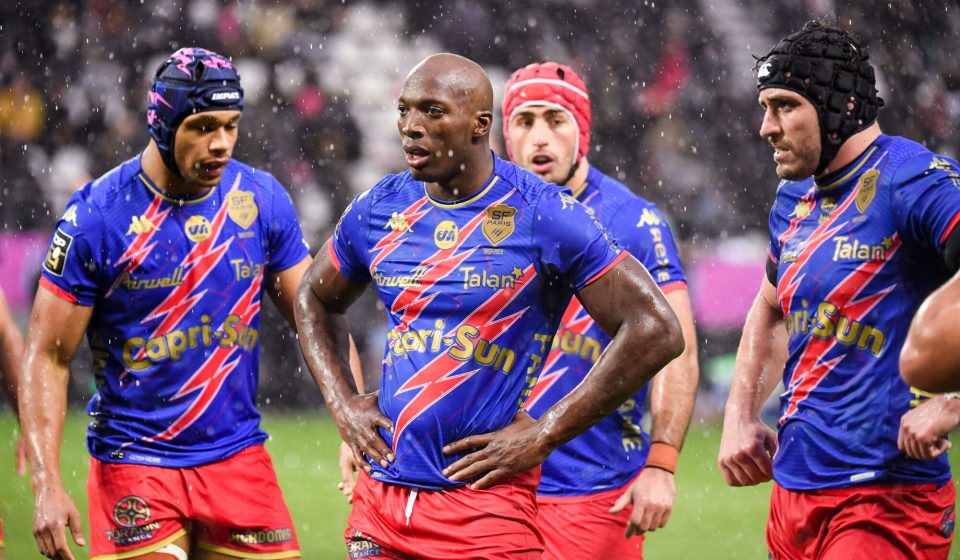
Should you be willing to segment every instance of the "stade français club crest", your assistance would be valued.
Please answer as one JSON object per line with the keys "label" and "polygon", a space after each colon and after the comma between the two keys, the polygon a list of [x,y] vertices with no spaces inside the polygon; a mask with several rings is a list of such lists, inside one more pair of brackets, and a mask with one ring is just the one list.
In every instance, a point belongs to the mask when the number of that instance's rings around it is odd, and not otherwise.
{"label": "stade fran\u00e7ais club crest", "polygon": [[244,229],[249,228],[257,217],[259,213],[259,210],[254,199],[253,193],[242,191],[233,191],[226,197],[227,211],[230,218],[236,223]]}
{"label": "stade fran\u00e7ais club crest", "polygon": [[517,212],[517,209],[506,204],[499,204],[485,208],[486,218],[482,225],[482,232],[492,245],[496,246],[510,236],[515,231],[515,225],[514,218]]}
{"label": "stade fran\u00e7ais club crest", "polygon": [[876,185],[880,172],[874,168],[864,173],[859,182],[859,186],[855,202],[857,208],[861,214],[865,212],[876,195]]}

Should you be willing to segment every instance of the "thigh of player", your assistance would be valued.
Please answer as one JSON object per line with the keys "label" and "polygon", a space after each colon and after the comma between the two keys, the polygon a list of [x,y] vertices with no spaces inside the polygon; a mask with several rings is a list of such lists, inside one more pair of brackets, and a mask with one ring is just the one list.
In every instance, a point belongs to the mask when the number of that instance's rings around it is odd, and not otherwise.
{"label": "thigh of player", "polygon": [[592,495],[567,498],[540,499],[537,525],[544,537],[545,549],[543,560],[592,560],[598,558],[619,558],[625,560],[641,560],[643,536],[635,536],[628,539],[624,537],[632,508],[628,508],[616,514],[608,513],[624,489],[616,490]]}
{"label": "thigh of player", "polygon": [[262,445],[254,445],[225,460],[192,469],[186,478],[191,490],[191,501],[193,509],[194,547],[199,558],[203,560],[249,558],[294,559],[301,557],[293,523],[284,499],[269,455]]}
{"label": "thigh of player", "polygon": [[[93,560],[121,557],[130,558],[155,558],[150,554],[178,542],[181,549],[185,549],[188,538],[188,498],[180,470],[129,464],[110,464],[91,458],[87,487],[91,536],[90,553]],[[170,555],[155,557],[168,560]]]}

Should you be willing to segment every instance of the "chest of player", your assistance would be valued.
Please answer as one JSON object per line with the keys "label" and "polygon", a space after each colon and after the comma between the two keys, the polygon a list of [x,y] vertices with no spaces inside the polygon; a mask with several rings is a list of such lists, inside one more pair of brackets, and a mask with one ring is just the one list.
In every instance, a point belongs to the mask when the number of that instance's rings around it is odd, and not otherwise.
{"label": "chest of player", "polygon": [[372,282],[391,311],[401,320],[415,309],[414,317],[445,319],[459,311],[475,309],[497,294],[509,294],[508,307],[529,305],[540,278],[527,270],[538,261],[539,250],[531,242],[533,223],[530,210],[520,196],[509,198],[485,197],[490,202],[480,201],[460,207],[447,208],[439,205],[427,205],[422,215],[412,218],[401,213],[375,209],[371,219],[371,250],[370,271]]}
{"label": "chest of player", "polygon": [[108,246],[111,254],[103,269],[107,277],[105,299],[134,299],[141,303],[162,302],[174,297],[192,301],[200,295],[209,303],[235,298],[254,282],[261,283],[267,261],[267,244],[254,194],[236,191],[225,197],[186,205],[164,202],[152,212],[134,213],[126,218],[126,224],[109,232]]}
{"label": "chest of player", "polygon": [[868,181],[866,188],[861,184],[840,193],[821,193],[797,200],[791,216],[791,228],[781,235],[782,242],[777,291],[790,336],[810,336],[856,346],[879,355],[887,337],[883,330],[887,306],[882,305],[900,281],[904,264],[901,237],[897,229],[889,198]]}

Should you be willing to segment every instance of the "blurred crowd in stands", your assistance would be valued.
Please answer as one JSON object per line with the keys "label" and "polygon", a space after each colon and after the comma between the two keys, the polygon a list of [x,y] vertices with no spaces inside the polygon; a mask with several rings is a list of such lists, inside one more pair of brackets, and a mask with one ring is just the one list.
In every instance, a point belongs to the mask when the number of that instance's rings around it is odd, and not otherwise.
{"label": "blurred crowd in stands", "polygon": [[509,1],[345,0],[162,0],[134,2],[110,0],[41,1],[7,0],[0,5],[0,232],[50,231],[73,190],[139,152],[146,145],[145,106],[149,79],[162,58],[182,46],[203,46],[234,58],[247,93],[236,158],[274,173],[291,191],[310,241],[318,248],[348,201],[387,173],[405,169],[395,126],[395,99],[405,74],[418,60],[433,52],[450,51],[470,57],[487,68],[498,94],[513,68],[548,58],[572,65],[584,74],[592,95],[593,133],[590,161],[656,203],[668,214],[687,259],[729,239],[765,236],[767,214],[776,182],[769,148],[757,134],[761,117],[756,101],[752,55],[763,55],[775,40],[812,18],[830,16],[866,40],[880,73],[880,90],[887,103],[879,119],[886,133],[906,135],[954,158],[960,153],[960,59],[953,51],[952,29],[960,28],[960,8],[954,1],[868,0],[852,3],[823,0],[545,0],[535,3]]}

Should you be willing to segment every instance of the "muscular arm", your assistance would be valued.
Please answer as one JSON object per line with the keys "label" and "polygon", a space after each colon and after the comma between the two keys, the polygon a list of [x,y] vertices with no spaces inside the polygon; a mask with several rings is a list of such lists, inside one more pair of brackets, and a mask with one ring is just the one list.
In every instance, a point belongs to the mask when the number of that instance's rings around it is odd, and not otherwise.
{"label": "muscular arm", "polygon": [[312,258],[308,256],[295,265],[277,273],[271,274],[268,280],[268,292],[276,305],[290,325],[295,331],[297,327],[295,320],[295,309],[299,287],[304,276],[312,262]]}
{"label": "muscular arm", "polygon": [[16,415],[18,415],[18,391],[20,383],[20,370],[24,351],[22,335],[13,318],[7,301],[2,291],[0,291],[0,380],[4,392]]}
{"label": "muscular arm", "polygon": [[762,406],[779,382],[787,356],[787,338],[774,286],[764,277],[759,293],[748,314],[736,358],[733,381],[725,410],[723,434],[718,462],[721,471],[728,484],[735,486],[752,485],[769,480],[772,476],[772,457],[777,448],[776,434],[760,422],[759,416]]}
{"label": "muscular arm", "polygon": [[393,460],[393,454],[377,432],[377,426],[392,430],[391,422],[379,411],[377,403],[378,393],[360,394],[349,364],[350,337],[345,312],[363,291],[364,286],[353,284],[339,273],[330,259],[327,248],[323,248],[305,274],[299,290],[296,307],[296,321],[299,338],[306,362],[323,395],[329,411],[337,424],[342,438],[352,449],[359,464],[365,464],[364,455],[384,465]]}
{"label": "muscular arm", "polygon": [[578,297],[597,324],[612,336],[612,340],[583,381],[535,422],[524,415],[516,422],[498,432],[468,437],[445,447],[446,454],[474,448],[482,448],[456,462],[445,470],[445,474],[453,481],[467,480],[484,474],[473,486],[485,488],[506,477],[529,469],[541,463],[552,450],[578,435],[612,412],[683,350],[683,337],[678,320],[662,293],[642,266],[633,257],[627,257],[596,281],[579,292]]}
{"label": "muscular arm", "polygon": [[34,304],[29,329],[19,396],[21,426],[27,443],[27,450],[32,469],[32,481],[36,496],[36,510],[34,522],[34,534],[41,552],[48,556],[72,559],[64,534],[64,527],[69,525],[75,541],[83,547],[84,541],[78,513],[72,501],[64,491],[59,471],[60,451],[65,413],[69,365],[91,318],[93,308],[69,303],[41,287],[38,291]]}
{"label": "muscular arm", "polygon": [[651,438],[653,442],[663,442],[677,449],[682,447],[694,406],[699,376],[696,333],[689,296],[687,290],[676,290],[665,295],[678,318],[682,329],[685,346],[682,354],[664,367],[651,383],[651,404],[652,422]]}
{"label": "muscular arm", "polygon": [[900,356],[900,368],[903,379],[910,385],[925,391],[936,392],[960,391],[960,347],[957,343],[956,327],[960,311],[960,271],[955,276],[929,296],[924,302],[913,319]]}

